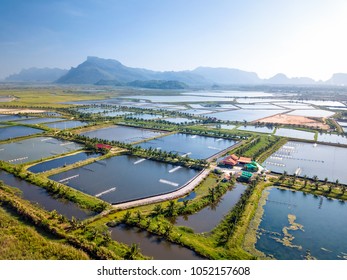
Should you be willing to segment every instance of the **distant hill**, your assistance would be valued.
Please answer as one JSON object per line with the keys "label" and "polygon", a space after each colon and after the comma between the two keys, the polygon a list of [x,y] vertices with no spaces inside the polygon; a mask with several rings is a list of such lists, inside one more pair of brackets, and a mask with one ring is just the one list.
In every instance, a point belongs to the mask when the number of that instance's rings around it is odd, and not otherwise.
{"label": "distant hill", "polygon": [[27,69],[22,69],[19,73],[13,74],[9,76],[5,79],[5,81],[10,82],[46,82],[53,82],[55,81],[68,72],[68,70],[61,69],[57,68],[31,68]]}
{"label": "distant hill", "polygon": [[347,74],[343,73],[335,73],[327,82],[326,80],[326,84],[333,85],[346,86],[347,84]]}
{"label": "distant hill", "polygon": [[156,80],[141,81],[137,80],[126,84],[129,86],[142,88],[157,89],[182,89],[189,88],[187,87],[189,86],[184,83],[176,81]]}
{"label": "distant hill", "polygon": [[187,71],[175,72],[161,72],[138,68],[134,68],[128,67],[120,63],[119,61],[110,59],[103,59],[95,57],[88,57],[86,61],[76,67],[71,69],[68,73],[57,80],[56,83],[69,84],[95,84],[102,80],[103,81],[112,80],[123,84],[135,81],[157,80],[176,81],[193,85],[204,85],[209,83],[202,77]]}
{"label": "distant hill", "polygon": [[248,72],[237,69],[225,68],[198,67],[191,72],[200,75],[213,82],[219,84],[261,84],[262,81],[255,72]]}
{"label": "distant hill", "polygon": [[314,79],[303,77],[288,78],[285,74],[279,73],[269,79],[265,79],[264,78],[263,83],[267,84],[280,85],[308,85],[317,83],[313,80]]}
{"label": "distant hill", "polygon": [[52,69],[48,68],[41,69],[37,68],[24,69],[20,73],[11,75],[4,80],[10,82],[54,82],[64,84],[89,84],[115,86],[128,86],[148,88],[176,89],[180,89],[188,87],[205,87],[218,88],[229,85],[339,85],[347,85],[347,74],[341,73],[336,73],[327,81],[314,81],[313,79],[305,77],[299,77],[289,78],[284,74],[280,73],[268,79],[262,79],[258,77],[257,73],[230,68],[199,67],[193,70],[181,71],[154,71],[146,69],[128,67],[116,60],[89,56],[86,61],[80,64],[76,67],[72,67],[69,71],[56,68]]}

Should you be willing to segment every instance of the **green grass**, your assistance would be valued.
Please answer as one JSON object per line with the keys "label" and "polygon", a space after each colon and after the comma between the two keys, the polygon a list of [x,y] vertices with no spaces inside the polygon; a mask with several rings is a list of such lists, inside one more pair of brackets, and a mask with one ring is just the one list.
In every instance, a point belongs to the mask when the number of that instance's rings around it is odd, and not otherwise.
{"label": "green grass", "polygon": [[88,255],[82,251],[75,248],[67,244],[63,241],[48,237],[40,232],[34,227],[22,221],[15,215],[5,210],[4,208],[0,207],[0,259],[13,259],[17,260],[26,259],[36,260],[59,259],[68,259],[72,260],[89,259]]}
{"label": "green grass", "polygon": [[51,88],[35,88],[35,91],[31,88],[23,88],[19,90],[13,89],[0,89],[0,96],[7,96],[9,95],[17,97],[14,101],[8,102],[1,104],[2,107],[11,106],[21,107],[19,106],[40,108],[49,107],[58,108],[69,107],[72,105],[61,104],[57,104],[59,103],[73,101],[89,100],[100,99],[106,98],[106,95],[100,94],[92,94],[72,92],[66,91],[61,89]]}

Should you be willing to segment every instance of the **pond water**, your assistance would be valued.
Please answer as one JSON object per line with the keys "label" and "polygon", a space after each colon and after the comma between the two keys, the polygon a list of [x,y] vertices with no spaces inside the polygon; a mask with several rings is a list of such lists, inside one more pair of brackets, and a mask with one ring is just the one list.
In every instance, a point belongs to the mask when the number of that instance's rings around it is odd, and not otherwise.
{"label": "pond water", "polygon": [[275,103],[276,105],[284,107],[290,109],[301,109],[299,110],[308,109],[315,109],[315,108],[308,104],[301,103],[297,103],[293,102],[294,103]]}
{"label": "pond water", "polygon": [[329,117],[335,114],[334,112],[323,110],[295,110],[287,114],[290,115],[302,116],[311,117]]}
{"label": "pond water", "polygon": [[28,119],[24,120],[16,121],[17,123],[26,124],[38,124],[52,122],[61,121],[65,119],[61,118],[36,118],[34,119]]}
{"label": "pond water", "polygon": [[0,102],[9,102],[13,100],[15,98],[8,96],[0,96]]}
{"label": "pond water", "polygon": [[293,138],[310,140],[314,140],[315,133],[311,132],[304,131],[292,129],[282,128],[277,128],[275,135],[278,136],[289,137]]}
{"label": "pond water", "polygon": [[347,137],[343,135],[329,134],[320,133],[318,134],[318,138],[317,140],[321,142],[332,143],[338,144],[342,144],[347,145]]}
{"label": "pond water", "polygon": [[82,133],[80,134],[91,138],[95,138],[102,139],[110,141],[116,141],[128,143],[135,142],[162,135],[162,132],[146,129],[132,127],[124,126],[112,126],[107,128],[97,129]]}
{"label": "pond water", "polygon": [[83,146],[74,142],[62,140],[50,137],[36,137],[29,139],[23,140],[0,145],[0,159],[14,164],[28,162],[65,153],[76,150],[81,149]]}
{"label": "pond water", "polygon": [[115,117],[127,115],[130,115],[134,112],[124,111],[108,111],[110,112],[102,113],[102,116],[111,117]]}
{"label": "pond water", "polygon": [[[282,190],[275,188],[271,188],[265,191],[269,193],[267,201],[263,208],[264,212],[258,231],[259,237],[256,244],[256,249],[263,252],[268,255],[272,255],[277,259],[304,259],[309,249],[311,256],[319,259],[330,260],[339,259],[347,259],[347,204],[336,200],[328,199],[324,197],[287,190]],[[295,238],[290,242],[294,247],[285,246],[283,243],[285,237],[283,230],[288,232],[287,239]]]}
{"label": "pond water", "polygon": [[113,204],[149,197],[174,191],[180,188],[187,182],[198,174],[199,172],[195,170],[141,158],[133,156],[122,155],[110,158],[54,175],[50,177],[52,179],[99,198]]}
{"label": "pond water", "polygon": [[284,109],[280,107],[273,104],[263,103],[259,103],[261,104],[238,104],[239,107],[243,109],[260,110],[258,109],[269,110],[273,110]]}
{"label": "pond water", "polygon": [[237,121],[241,122],[245,121],[249,122],[253,121],[267,117],[286,112],[286,110],[259,110],[241,109],[239,110],[221,112],[204,115],[207,117],[215,118],[224,121]]}
{"label": "pond water", "polygon": [[162,120],[176,124],[178,124],[191,123],[199,121],[197,120],[185,118],[166,118]]}
{"label": "pond water", "polygon": [[213,205],[204,208],[200,211],[194,214],[186,216],[182,216],[178,217],[173,221],[176,226],[186,226],[192,228],[195,232],[199,233],[204,232],[209,232],[219,224],[227,213],[232,209],[239,200],[241,196],[244,192],[246,190],[246,186],[239,183],[236,183],[233,189],[229,190],[222,198]]}
{"label": "pond water", "polygon": [[339,121],[338,124],[343,127],[347,127],[347,122],[345,122]]}
{"label": "pond water", "polygon": [[16,177],[15,176],[4,171],[0,170],[0,180],[4,182],[7,185],[20,189],[22,193],[21,197],[33,203],[37,203],[38,204],[45,209],[49,211],[55,210],[59,213],[65,216],[70,219],[74,217],[80,220],[83,220],[96,214],[91,211],[81,209],[75,204],[69,201],[60,199],[56,199],[49,195],[49,194],[45,189],[29,183]]}
{"label": "pond water", "polygon": [[215,112],[210,110],[196,109],[189,109],[187,110],[182,110],[178,112],[182,113],[195,115],[199,115],[212,113]]}
{"label": "pond water", "polygon": [[187,195],[178,199],[177,201],[179,202],[188,201],[193,199],[197,196],[196,195],[195,191],[190,192],[188,195]]}
{"label": "pond water", "polygon": [[264,166],[272,171],[280,173],[286,172],[292,176],[295,172],[299,176],[307,175],[310,178],[317,175],[320,180],[327,178],[330,182],[334,182],[338,179],[342,183],[347,184],[347,176],[346,169],[344,164],[347,157],[347,148],[338,147],[319,144],[315,144],[299,142],[289,141],[277,151],[264,161]]}
{"label": "pond water", "polygon": [[14,121],[24,119],[22,120],[27,119],[28,119],[28,117],[17,115],[8,115],[0,114],[0,122]]}
{"label": "pond water", "polygon": [[27,136],[43,132],[42,130],[29,127],[21,126],[6,126],[8,127],[4,127],[0,128],[0,140],[4,140],[18,137]]}
{"label": "pond water", "polygon": [[179,95],[167,96],[169,95],[161,96],[143,96],[139,95],[141,96],[129,96],[123,97],[121,98],[134,99],[148,100],[152,102],[160,102],[164,103],[183,102],[216,102],[231,101],[234,99],[231,97],[228,98],[224,97],[220,97],[200,96],[195,96]]}
{"label": "pond water", "polygon": [[150,148],[163,150],[169,152],[177,153],[182,156],[185,155],[191,158],[196,159],[205,159],[210,157],[227,148],[236,144],[237,142],[233,140],[195,135],[186,134],[178,133],[151,140],[140,144],[139,146],[146,149]]}
{"label": "pond water", "polygon": [[90,158],[93,158],[101,156],[103,154],[88,152],[81,152],[76,154],[75,154],[43,162],[30,167],[28,170],[34,173],[38,173],[47,171],[55,168],[62,167],[68,165],[73,164],[77,162],[86,160]]}
{"label": "pond water", "polygon": [[147,120],[152,120],[159,119],[164,117],[163,115],[149,114],[134,114],[127,117],[128,118],[133,118]]}
{"label": "pond water", "polygon": [[199,91],[195,92],[190,92],[180,93],[183,95],[202,96],[224,97],[264,97],[273,96],[273,94],[269,93],[253,91],[210,91],[212,92],[206,91],[208,92],[202,91]]}
{"label": "pond water", "polygon": [[63,121],[61,122],[56,122],[45,124],[45,126],[55,129],[67,129],[79,127],[88,125],[88,123],[87,122],[75,121]]}
{"label": "pond water", "polygon": [[237,128],[238,130],[247,131],[257,132],[261,133],[265,133],[272,134],[274,130],[274,128],[263,126],[259,127],[261,126],[241,126]]}
{"label": "pond water", "polygon": [[153,257],[153,259],[158,260],[202,260],[203,258],[196,254],[194,251],[173,243],[171,243],[160,237],[147,232],[147,231],[134,227],[129,227],[126,225],[122,224],[118,226],[110,229],[112,239],[125,244],[130,245],[134,244],[139,244],[140,248],[140,252],[145,255]]}

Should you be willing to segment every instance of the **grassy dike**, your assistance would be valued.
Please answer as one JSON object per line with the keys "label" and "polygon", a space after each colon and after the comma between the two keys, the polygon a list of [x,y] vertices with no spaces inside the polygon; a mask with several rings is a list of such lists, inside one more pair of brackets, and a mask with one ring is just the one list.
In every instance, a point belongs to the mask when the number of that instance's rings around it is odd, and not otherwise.
{"label": "grassy dike", "polygon": [[239,213],[240,218],[230,240],[225,244],[220,243],[220,237],[223,227],[224,220],[210,233],[195,233],[191,228],[183,226],[175,226],[170,221],[171,217],[184,214],[197,212],[207,205],[211,204],[211,188],[222,188],[220,198],[225,193],[230,185],[230,183],[222,183],[216,174],[211,173],[195,190],[197,196],[186,205],[183,202],[171,201],[153,205],[149,205],[116,212],[97,219],[87,226],[93,228],[103,227],[106,224],[110,226],[115,226],[122,223],[141,228],[149,232],[162,237],[169,241],[183,246],[193,250],[198,254],[209,259],[254,259],[254,256],[242,249],[243,235],[246,230],[251,218],[250,214],[252,211],[259,192],[261,193],[262,183],[251,192],[250,198],[245,198],[246,205],[241,212],[234,207],[227,216]]}
{"label": "grassy dike", "polygon": [[[31,255],[30,258],[45,259],[51,258],[64,259],[95,259],[106,260],[129,259],[146,259],[141,253],[132,254],[132,249],[125,245],[111,240],[108,232],[101,232],[94,231],[91,236],[86,237],[79,233],[79,231],[86,232],[86,228],[84,222],[79,223],[75,220],[69,221],[55,211],[49,212],[19,197],[12,188],[0,183],[0,215],[10,220],[16,217],[19,225],[23,224],[30,227],[32,230],[26,228],[20,227],[21,231],[13,230],[8,232],[9,225],[0,220],[0,228],[4,228],[0,233],[0,245],[3,240],[8,241],[6,245],[20,246],[18,248],[28,248],[28,251],[20,251],[10,252],[1,245],[0,252],[0,259],[10,258],[11,254],[17,259],[26,259],[26,254],[35,251],[35,255]],[[13,217],[7,217],[1,212],[4,208]],[[46,247],[45,254],[43,255],[42,248],[37,248],[38,244]],[[32,231],[39,232],[39,236]],[[23,235],[27,232],[24,239]],[[13,243],[15,239],[16,244]],[[54,243],[49,241],[55,241]]]}

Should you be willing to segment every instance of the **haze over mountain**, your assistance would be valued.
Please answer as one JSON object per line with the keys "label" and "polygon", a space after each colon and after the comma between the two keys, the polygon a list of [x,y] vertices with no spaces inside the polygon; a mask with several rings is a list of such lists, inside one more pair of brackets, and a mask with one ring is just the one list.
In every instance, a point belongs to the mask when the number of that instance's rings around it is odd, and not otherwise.
{"label": "haze over mountain", "polygon": [[114,80],[120,83],[126,83],[136,81],[160,80],[173,81],[177,81],[191,85],[205,85],[211,83],[201,76],[188,71],[172,72],[174,71],[161,72],[138,68],[134,68],[128,67],[120,63],[119,61],[110,59],[103,59],[95,57],[88,57],[86,61],[82,63],[75,68],[71,68],[69,72],[56,81],[57,83],[68,84],[93,84],[97,83],[101,80],[107,81],[108,80]]}
{"label": "haze over mountain", "polygon": [[66,74],[68,70],[56,68],[39,68],[31,67],[33,68],[24,69],[19,72],[20,73],[13,74],[9,76],[5,79],[5,81],[14,82],[53,82],[58,79],[62,76]]}
{"label": "haze over mountain", "polygon": [[347,74],[341,73],[334,74],[331,79],[325,82],[319,81],[317,82],[310,78],[306,77],[299,77],[289,78],[284,74],[280,73],[268,79],[260,79],[256,73],[230,68],[199,67],[190,71],[156,71],[140,68],[128,67],[116,60],[89,56],[86,61],[80,64],[76,67],[72,67],[69,71],[56,68],[52,69],[48,68],[41,69],[37,68],[24,69],[20,73],[11,75],[5,81],[22,82],[55,82],[61,84],[88,84],[118,86],[126,86],[150,88],[175,89],[181,89],[190,86],[196,86],[201,87],[215,85],[259,85],[263,84],[274,85],[313,85],[317,84],[336,85],[347,85]]}

